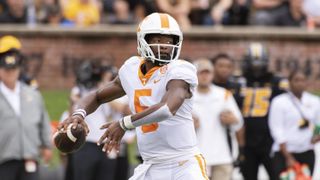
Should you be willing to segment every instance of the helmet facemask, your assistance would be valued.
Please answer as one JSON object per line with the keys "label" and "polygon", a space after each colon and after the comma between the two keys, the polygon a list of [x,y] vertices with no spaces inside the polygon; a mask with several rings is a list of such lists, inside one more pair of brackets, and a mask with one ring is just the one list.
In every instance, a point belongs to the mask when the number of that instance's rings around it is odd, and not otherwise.
{"label": "helmet facemask", "polygon": [[[173,36],[173,44],[166,44],[152,43],[148,43],[149,39],[151,35],[157,35],[155,34],[147,34],[144,38],[140,38],[140,41],[138,41],[138,52],[139,50],[141,56],[154,63],[157,65],[162,65],[167,64],[174,60],[177,60],[180,53],[180,51],[182,43],[178,36],[174,35],[170,35]],[[164,52],[160,49],[165,48],[171,49],[170,51],[166,52]]]}

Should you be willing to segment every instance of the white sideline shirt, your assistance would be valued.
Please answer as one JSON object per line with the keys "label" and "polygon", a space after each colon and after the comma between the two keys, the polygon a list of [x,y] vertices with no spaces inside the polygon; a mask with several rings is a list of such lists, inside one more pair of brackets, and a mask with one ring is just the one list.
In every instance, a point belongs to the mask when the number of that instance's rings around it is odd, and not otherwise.
{"label": "white sideline shirt", "polygon": [[0,89],[2,93],[6,99],[13,109],[16,114],[16,115],[20,116],[21,112],[20,105],[20,83],[18,82],[16,82],[16,85],[14,90],[9,89],[3,82],[0,82]]}
{"label": "white sideline shirt", "polygon": [[[273,152],[277,152],[280,148],[280,144],[286,143],[286,147],[289,152],[299,153],[307,151],[313,149],[313,145],[310,143],[313,133],[313,124],[320,124],[320,101],[318,97],[307,92],[303,92],[301,99],[296,98],[293,94],[289,92],[275,97],[271,103],[269,117],[269,126],[274,142],[272,149]],[[303,118],[303,116],[308,119],[311,126],[303,129],[299,129],[299,123]],[[304,115],[302,116],[297,107],[298,106]]]}
{"label": "white sideline shirt", "polygon": [[205,158],[208,166],[218,165],[225,164],[229,164],[233,162],[232,156],[230,152],[227,140],[226,129],[223,124],[221,124],[219,116],[221,112],[225,110],[229,110],[236,116],[239,122],[230,126],[233,133],[238,130],[243,126],[243,119],[240,111],[232,95],[232,93],[221,87],[215,85],[211,85],[209,93],[200,93],[196,90],[194,94],[194,113],[199,117],[200,125],[197,131],[197,135],[199,147]]}

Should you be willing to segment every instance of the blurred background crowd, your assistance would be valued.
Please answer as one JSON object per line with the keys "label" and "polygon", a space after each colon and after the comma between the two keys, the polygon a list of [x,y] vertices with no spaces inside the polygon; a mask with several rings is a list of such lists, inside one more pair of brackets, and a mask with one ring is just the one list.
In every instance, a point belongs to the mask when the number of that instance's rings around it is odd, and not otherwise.
{"label": "blurred background crowd", "polygon": [[[219,51],[212,57],[197,57],[188,60],[196,65],[198,72],[199,86],[197,90],[194,117],[196,129],[201,149],[210,154],[203,154],[214,159],[208,162],[209,175],[214,179],[276,179],[282,171],[284,179],[290,179],[286,167],[292,167],[299,162],[302,169],[308,165],[305,175],[309,177],[313,173],[320,177],[318,155],[314,150],[320,123],[318,97],[307,93],[308,85],[304,72],[299,71],[299,67],[280,77],[269,69],[271,53],[263,43],[254,43],[247,47],[241,47],[245,53],[240,57],[234,57]],[[320,27],[320,0],[315,0],[0,0],[0,24],[52,25],[62,27],[93,27],[100,24],[117,25],[135,25],[151,12],[165,12],[171,14],[185,31],[193,26],[254,26],[305,27],[309,29]],[[129,113],[126,98],[118,100],[104,105],[86,119],[91,130],[86,143],[80,151],[70,155],[58,154],[52,145],[48,144],[48,119],[44,108],[40,109],[44,117],[40,121],[44,125],[33,127],[42,133],[39,139],[41,150],[33,156],[42,156],[43,160],[30,161],[30,155],[25,158],[21,152],[21,157],[12,156],[1,152],[22,151],[19,147],[1,146],[0,149],[0,177],[8,177],[6,172],[15,172],[11,169],[16,168],[18,176],[22,165],[30,171],[39,173],[41,180],[101,180],[125,180],[132,174],[133,166],[142,161],[135,146],[135,132],[128,132],[122,142],[120,154],[104,154],[95,143],[101,135],[100,125],[112,120],[117,120]],[[20,82],[38,91],[39,87],[35,76],[30,76],[25,72],[23,59],[26,57],[21,52],[21,42],[13,37],[2,37],[0,41],[0,76],[0,94],[8,95],[8,101],[0,95],[0,104],[7,108],[11,106],[18,107],[8,103],[12,97],[17,98],[17,94],[9,94],[2,84],[8,81],[10,85]],[[96,61],[84,59],[73,68],[74,83],[72,89],[68,89],[68,108],[61,116],[61,120],[68,116],[77,100],[92,91],[104,85],[117,75],[117,67],[110,61]],[[20,158],[16,167],[6,164],[7,160]],[[59,159],[59,164],[52,167],[46,165],[54,159]],[[235,68],[236,59],[241,61],[240,70]],[[0,122],[9,116],[2,116],[3,107],[0,111]],[[290,124],[284,120],[291,118],[297,123]],[[1,136],[0,143],[7,143],[6,137]],[[207,119],[215,120],[211,127]],[[267,169],[261,174],[261,164]],[[212,89],[221,94],[210,94]],[[293,98],[286,99],[283,94],[288,95]],[[56,120],[51,123],[53,131]],[[3,147],[8,147],[7,151],[1,151]],[[20,71],[10,71],[19,67]],[[284,108],[291,103],[289,110]],[[288,147],[282,146],[285,141]],[[273,166],[275,161],[279,166]],[[43,103],[39,100],[40,108]],[[14,115],[16,108],[10,115]],[[275,97],[278,101],[272,102]],[[16,77],[13,81],[10,77]],[[11,137],[10,131],[7,136]]]}
{"label": "blurred background crowd", "polygon": [[179,23],[183,29],[187,29],[193,25],[209,26],[216,25],[237,25],[241,26],[250,25],[279,26],[292,26],[301,27],[306,26],[312,28],[320,25],[320,14],[318,10],[320,8],[320,4],[318,0],[0,0],[0,23],[27,23],[33,25],[37,23],[69,27],[76,26],[92,26],[100,24],[134,24],[138,22],[148,15],[153,12],[164,12],[172,15]]}

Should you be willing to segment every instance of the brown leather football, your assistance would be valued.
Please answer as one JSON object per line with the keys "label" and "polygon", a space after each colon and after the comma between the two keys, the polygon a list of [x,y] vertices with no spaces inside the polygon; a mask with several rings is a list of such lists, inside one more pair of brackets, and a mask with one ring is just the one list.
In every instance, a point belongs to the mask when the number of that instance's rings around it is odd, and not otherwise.
{"label": "brown leather football", "polygon": [[86,134],[85,130],[82,126],[81,124],[78,124],[76,128],[74,128],[73,129],[72,124],[70,124],[67,129],[68,130],[62,131],[58,131],[54,134],[53,139],[54,137],[54,143],[58,150],[64,153],[71,153],[76,151],[80,149],[81,147],[85,142],[86,138]]}

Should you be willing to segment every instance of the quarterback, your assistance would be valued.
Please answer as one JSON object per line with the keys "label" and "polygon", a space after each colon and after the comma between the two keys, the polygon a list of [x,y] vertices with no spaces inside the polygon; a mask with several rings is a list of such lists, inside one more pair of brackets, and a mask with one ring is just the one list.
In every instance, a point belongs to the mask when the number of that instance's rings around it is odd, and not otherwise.
{"label": "quarterback", "polygon": [[192,95],[198,82],[195,67],[190,63],[183,60],[178,60],[181,48],[183,38],[182,33],[177,22],[169,14],[153,13],[145,18],[140,24],[137,30],[137,34],[138,52],[140,56],[134,56],[125,61],[119,71],[119,75],[111,83],[80,100],[74,113],[59,125],[58,129],[66,129],[69,124],[81,124],[89,131],[84,121],[84,117],[96,110],[99,105],[105,103],[125,95],[129,96],[129,104],[132,114],[118,121],[110,122],[101,127],[106,130],[97,145],[104,144],[102,150],[109,152],[114,148],[119,150],[119,143],[126,130],[135,129],[137,135],[138,147],[144,162],[136,168],[134,174],[129,180],[202,180],[207,179],[204,160],[197,147],[197,143],[191,111],[192,111]]}

